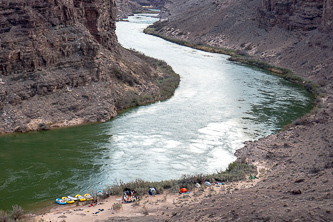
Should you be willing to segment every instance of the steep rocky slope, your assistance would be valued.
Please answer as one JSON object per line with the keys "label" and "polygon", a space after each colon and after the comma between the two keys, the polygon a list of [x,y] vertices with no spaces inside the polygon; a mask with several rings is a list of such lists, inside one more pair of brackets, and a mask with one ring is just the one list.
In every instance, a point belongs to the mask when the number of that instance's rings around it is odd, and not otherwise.
{"label": "steep rocky slope", "polygon": [[164,6],[165,2],[165,0],[132,0],[133,2],[137,2],[139,4],[143,6],[152,6],[156,8],[160,8]]}
{"label": "steep rocky slope", "polygon": [[333,70],[332,57],[332,40],[333,36],[332,31],[332,2],[325,0],[318,1],[314,0],[304,1],[270,0],[236,1],[232,0],[206,1],[197,1],[193,0],[184,2],[168,1],[165,8],[166,14],[171,14],[164,23],[160,24],[161,28],[160,33],[193,42],[238,50],[241,50],[255,57],[283,67],[289,68],[311,79],[313,79],[324,74],[326,75],[320,79],[332,81],[329,73]]}
{"label": "steep rocky slope", "polygon": [[164,9],[164,19],[154,25],[156,34],[199,44],[204,44],[236,50],[250,59],[261,60],[281,67],[290,69],[306,79],[316,82],[320,89],[320,94],[316,100],[320,105],[307,116],[295,121],[289,129],[256,141],[246,142],[245,146],[236,152],[239,161],[246,159],[248,163],[258,162],[267,166],[269,170],[264,179],[252,188],[234,191],[227,195],[216,194],[199,203],[167,210],[163,215],[146,218],[146,220],[167,221],[333,221],[333,212],[332,179],[333,171],[333,70],[333,29],[332,24],[333,4],[332,0],[302,0],[298,1],[288,0],[214,0],[200,1],[196,0],[180,1],[169,0]]}
{"label": "steep rocky slope", "polygon": [[125,0],[117,0],[116,2],[118,10],[118,16],[117,14],[118,20],[122,20],[122,19],[126,18],[131,15],[136,11],[140,11],[142,10],[142,6],[136,2],[135,1]]}
{"label": "steep rocky slope", "polygon": [[[0,2],[0,133],[8,133],[16,131],[22,132],[107,120],[117,115],[117,110],[136,105],[148,103],[168,97],[177,85],[179,80],[178,76],[162,73],[158,68],[147,63],[147,59],[138,57],[119,46],[115,32],[117,11],[115,0],[18,0],[14,1],[6,0]],[[157,79],[168,79],[172,82],[169,93],[162,94]]]}

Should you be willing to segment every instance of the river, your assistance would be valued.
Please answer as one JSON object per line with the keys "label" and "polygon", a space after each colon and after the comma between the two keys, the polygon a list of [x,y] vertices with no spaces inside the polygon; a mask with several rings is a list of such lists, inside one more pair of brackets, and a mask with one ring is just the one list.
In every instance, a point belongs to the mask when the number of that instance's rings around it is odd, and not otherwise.
{"label": "river", "polygon": [[126,182],[139,178],[150,181],[156,181],[180,178],[183,174],[211,173],[225,168],[236,158],[233,154],[237,148],[241,148],[244,141],[256,139],[276,132],[284,126],[309,111],[312,106],[312,96],[300,86],[295,85],[273,75],[228,61],[228,56],[203,52],[168,42],[156,37],[141,33],[145,27],[157,20],[150,15],[141,14],[129,18],[129,22],[117,22],[117,33],[120,43],[127,48],[132,48],[149,56],[164,60],[181,76],[181,82],[173,97],[165,101],[132,109],[105,123],[23,134],[16,134],[0,136],[0,209],[10,209],[13,204],[18,204],[29,210],[52,203],[58,197],[92,192],[120,181]]}

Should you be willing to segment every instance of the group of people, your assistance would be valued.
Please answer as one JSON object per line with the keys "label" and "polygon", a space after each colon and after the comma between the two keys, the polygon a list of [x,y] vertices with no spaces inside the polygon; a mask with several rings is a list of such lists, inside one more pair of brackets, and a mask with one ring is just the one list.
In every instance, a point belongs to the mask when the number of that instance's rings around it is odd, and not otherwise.
{"label": "group of people", "polygon": [[124,203],[129,203],[134,202],[138,200],[139,200],[139,196],[137,194],[134,190],[128,190],[124,191],[123,195],[123,199]]}

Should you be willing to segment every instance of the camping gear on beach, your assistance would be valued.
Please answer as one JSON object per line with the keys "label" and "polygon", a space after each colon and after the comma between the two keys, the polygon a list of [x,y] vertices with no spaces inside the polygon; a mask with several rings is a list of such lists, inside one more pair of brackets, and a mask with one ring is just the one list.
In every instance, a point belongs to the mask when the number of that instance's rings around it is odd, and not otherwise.
{"label": "camping gear on beach", "polygon": [[58,204],[63,205],[67,203],[63,200],[59,198],[56,198],[55,202]]}
{"label": "camping gear on beach", "polygon": [[97,190],[97,196],[103,196],[103,191],[99,190],[98,192]]}
{"label": "camping gear on beach", "polygon": [[211,186],[211,183],[208,181],[206,181],[205,184],[207,186]]}
{"label": "camping gear on beach", "polygon": [[138,196],[136,192],[133,190],[131,190],[127,188],[125,190],[124,188],[123,199],[124,203],[128,203],[135,202],[137,199],[138,201]]}
{"label": "camping gear on beach", "polygon": [[78,194],[74,196],[76,197],[74,198],[76,198],[80,201],[82,202],[87,200],[85,199],[87,198],[82,197],[82,196]]}
{"label": "camping gear on beach", "polygon": [[255,176],[251,175],[250,174],[250,179],[255,179]]}
{"label": "camping gear on beach", "polygon": [[83,211],[83,208],[78,208],[80,209],[74,209],[74,211]]}
{"label": "camping gear on beach", "polygon": [[66,202],[66,203],[71,204],[75,202],[76,201],[67,197],[62,197],[61,199]]}
{"label": "camping gear on beach", "polygon": [[215,182],[216,185],[224,185],[224,183],[222,182]]}
{"label": "camping gear on beach", "polygon": [[195,186],[196,188],[200,188],[202,186],[198,183],[196,183]]}
{"label": "camping gear on beach", "polygon": [[179,193],[185,193],[189,191],[185,188],[181,188]]}
{"label": "camping gear on beach", "polygon": [[97,214],[105,210],[103,209],[97,209],[99,210],[92,214]]}
{"label": "camping gear on beach", "polygon": [[87,201],[93,200],[93,197],[89,194],[85,194],[84,197]]}

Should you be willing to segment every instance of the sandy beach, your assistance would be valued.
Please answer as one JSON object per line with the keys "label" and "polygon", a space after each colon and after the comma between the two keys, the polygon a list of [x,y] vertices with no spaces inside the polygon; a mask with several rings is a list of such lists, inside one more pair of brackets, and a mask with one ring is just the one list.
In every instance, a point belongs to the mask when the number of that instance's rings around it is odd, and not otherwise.
{"label": "sandy beach", "polygon": [[[175,209],[179,209],[185,206],[190,206],[199,203],[203,200],[211,197],[215,195],[231,195],[235,191],[248,188],[253,187],[265,176],[259,173],[262,172],[267,172],[268,169],[261,163],[257,163],[258,174],[256,175],[256,179],[250,179],[250,175],[248,175],[246,180],[238,182],[228,183],[221,185],[213,184],[209,186],[202,184],[200,188],[196,188],[188,193],[181,194],[165,190],[163,194],[151,195],[145,194],[141,200],[130,203],[124,203],[121,196],[111,196],[98,202],[98,205],[92,206],[85,202],[80,202],[78,206],[74,204],[59,205],[55,204],[49,211],[38,215],[26,215],[32,221],[59,222],[73,222],[78,221],[83,222],[102,221],[118,219],[127,220],[145,220],[149,217],[155,217],[172,216]],[[119,208],[120,205],[121,209],[114,209],[114,207]]]}

